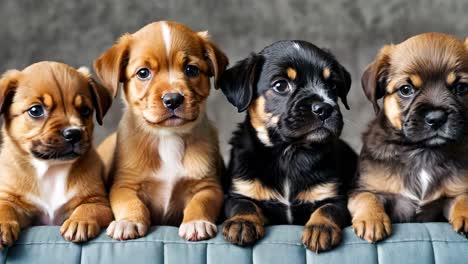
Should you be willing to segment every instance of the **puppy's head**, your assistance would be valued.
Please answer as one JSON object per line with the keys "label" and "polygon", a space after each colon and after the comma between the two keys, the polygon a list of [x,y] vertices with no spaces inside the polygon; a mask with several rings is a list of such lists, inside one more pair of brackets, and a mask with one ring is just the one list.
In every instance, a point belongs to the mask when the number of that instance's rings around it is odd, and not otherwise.
{"label": "puppy's head", "polygon": [[339,97],[344,105],[348,108],[346,99],[351,83],[350,75],[343,66],[339,64],[331,54],[305,41],[280,41],[269,46],[257,54],[253,54],[225,72],[220,80],[219,85],[230,102],[237,107],[239,112],[248,109],[251,124],[256,130],[259,138],[265,145],[286,142],[322,143],[340,135],[343,125],[342,116],[337,102]]}
{"label": "puppy's head", "polygon": [[64,64],[55,62],[40,62],[27,67],[23,71],[11,70],[5,73],[0,80],[0,109],[4,119],[4,137],[18,147],[20,152],[38,159],[62,161],[70,161],[87,152],[92,143],[93,121],[92,115],[95,111],[98,123],[102,125],[102,118],[110,106],[112,98],[110,91],[94,81],[85,69],[76,70]]}
{"label": "puppy's head", "polygon": [[463,139],[467,131],[468,79],[468,41],[463,41],[449,35],[438,33],[428,33],[415,36],[397,45],[388,45],[381,49],[374,62],[368,66],[362,78],[362,83],[365,93],[374,106],[375,111],[379,112],[380,108],[377,101],[383,97],[383,112],[390,124],[406,142],[418,144],[425,146],[438,146]]}
{"label": "puppy's head", "polygon": [[201,117],[204,110],[206,99],[210,91],[210,77],[214,76],[215,82],[228,64],[226,56],[209,40],[206,32],[195,32],[180,24],[174,22],[163,21],[150,24],[135,33],[122,36],[118,42],[95,61],[94,66],[96,73],[106,86],[112,88],[115,96],[119,83],[123,83],[124,98],[131,112],[148,128],[162,128],[180,131],[190,127]]}

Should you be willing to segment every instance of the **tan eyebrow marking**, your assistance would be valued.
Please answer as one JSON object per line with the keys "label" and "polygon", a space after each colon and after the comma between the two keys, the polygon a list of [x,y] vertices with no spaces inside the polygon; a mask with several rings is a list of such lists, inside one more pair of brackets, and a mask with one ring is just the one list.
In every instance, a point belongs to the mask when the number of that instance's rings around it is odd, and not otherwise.
{"label": "tan eyebrow marking", "polygon": [[410,74],[410,79],[412,83],[415,88],[419,88],[423,85],[423,81],[420,76],[416,74],[412,74],[411,76]]}
{"label": "tan eyebrow marking", "polygon": [[77,106],[77,108],[81,106],[82,106],[83,102],[83,99],[81,95],[77,95],[74,100],[74,104],[76,108]]}
{"label": "tan eyebrow marking", "polygon": [[331,73],[329,68],[327,67],[325,67],[322,72],[323,77],[326,79],[328,79],[330,77]]}
{"label": "tan eyebrow marking", "polygon": [[46,93],[47,94],[44,94],[42,98],[43,98],[43,102],[44,104],[47,108],[51,108],[53,105],[53,100],[52,96]]}
{"label": "tan eyebrow marking", "polygon": [[446,79],[446,83],[450,86],[454,84],[454,83],[457,79],[457,77],[455,73],[453,72],[452,72],[448,74]]}
{"label": "tan eyebrow marking", "polygon": [[293,68],[289,67],[287,70],[287,74],[288,76],[291,80],[295,80],[297,76],[297,71]]}

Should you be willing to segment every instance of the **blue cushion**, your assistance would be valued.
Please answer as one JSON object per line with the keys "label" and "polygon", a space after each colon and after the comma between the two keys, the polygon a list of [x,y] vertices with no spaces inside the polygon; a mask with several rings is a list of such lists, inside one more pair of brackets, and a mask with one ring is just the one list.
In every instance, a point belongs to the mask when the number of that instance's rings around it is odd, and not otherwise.
{"label": "blue cushion", "polygon": [[272,226],[267,228],[265,237],[254,246],[245,248],[234,246],[224,241],[220,234],[215,238],[207,241],[195,242],[187,242],[180,238],[175,227],[154,227],[146,237],[125,242],[112,240],[103,233],[97,238],[87,243],[81,244],[74,244],[63,240],[59,233],[59,227],[35,227],[25,230],[15,245],[7,249],[0,254],[0,263],[113,263],[117,264],[124,263],[136,264],[141,263],[212,263],[234,264],[241,263],[269,264],[280,263],[348,263],[352,264],[379,263],[468,263],[468,240],[453,232],[449,224],[443,223],[427,223],[423,224],[398,224],[393,226],[393,235],[381,243],[371,244],[356,237],[349,227],[344,230],[344,235],[342,244],[332,251],[316,254],[304,248],[300,242],[302,226]]}

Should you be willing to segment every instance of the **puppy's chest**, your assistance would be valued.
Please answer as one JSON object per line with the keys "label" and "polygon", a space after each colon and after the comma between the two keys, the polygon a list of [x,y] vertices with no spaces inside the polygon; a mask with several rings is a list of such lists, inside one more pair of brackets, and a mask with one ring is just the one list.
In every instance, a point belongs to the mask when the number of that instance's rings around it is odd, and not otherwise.
{"label": "puppy's chest", "polygon": [[160,164],[157,170],[153,172],[152,179],[158,183],[158,187],[151,193],[153,204],[157,205],[158,211],[162,211],[163,216],[169,211],[174,189],[179,181],[184,178],[186,171],[184,167],[183,162],[185,151],[185,144],[183,138],[175,135],[161,136],[158,142],[157,149],[160,159]]}
{"label": "puppy's chest", "polygon": [[37,216],[37,224],[44,225],[60,225],[66,218],[64,207],[74,196],[75,192],[67,189],[67,184],[72,163],[64,164],[50,165],[43,161],[38,161],[36,160],[32,162],[36,172],[37,192],[26,194],[26,199],[33,204],[39,209],[39,213]]}
{"label": "puppy's chest", "polygon": [[[413,213],[416,214],[422,213],[427,205],[444,197],[444,189],[443,182],[438,178],[441,176],[429,168],[421,168],[415,170],[410,174],[408,175],[404,185],[405,185],[402,194],[405,198],[410,200],[414,207]],[[448,173],[445,177],[451,177]]]}

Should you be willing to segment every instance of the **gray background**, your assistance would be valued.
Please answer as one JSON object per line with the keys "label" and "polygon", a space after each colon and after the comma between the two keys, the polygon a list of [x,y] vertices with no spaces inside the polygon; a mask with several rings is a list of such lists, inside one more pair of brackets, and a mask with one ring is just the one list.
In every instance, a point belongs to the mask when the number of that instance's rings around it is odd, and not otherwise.
{"label": "gray background", "polygon": [[[391,42],[399,42],[412,35],[430,31],[447,32],[461,37],[468,37],[468,0],[409,0],[387,1],[356,0],[294,1],[278,0],[224,1],[220,0],[198,1],[155,0],[133,1],[128,0],[44,1],[37,0],[23,1],[0,0],[0,71],[14,68],[21,69],[34,62],[45,60],[61,61],[76,67],[83,65],[91,66],[93,60],[113,44],[120,35],[126,32],[134,32],[146,24],[158,20],[174,20],[186,24],[194,30],[209,30],[214,41],[226,52],[232,63],[246,56],[253,51],[257,51],[274,41],[282,39],[302,39],[330,49],[352,74],[353,84],[349,97],[351,111],[343,110],[346,124],[343,136],[357,151],[361,146],[360,135],[373,113],[371,106],[366,100],[360,86],[360,76],[364,67],[370,62],[383,44]],[[227,102],[221,92],[213,90],[209,103],[209,114],[219,128],[223,154],[227,155],[229,148],[227,142],[236,123],[243,119],[243,114],[238,114]],[[105,119],[105,125],[96,129],[96,141],[99,142],[117,126],[121,114],[122,104],[118,99]]]}

